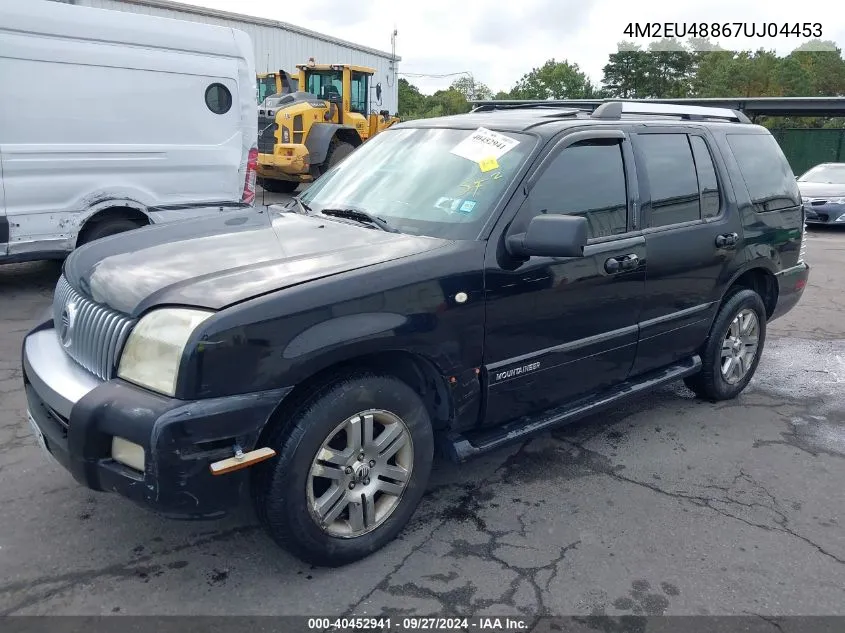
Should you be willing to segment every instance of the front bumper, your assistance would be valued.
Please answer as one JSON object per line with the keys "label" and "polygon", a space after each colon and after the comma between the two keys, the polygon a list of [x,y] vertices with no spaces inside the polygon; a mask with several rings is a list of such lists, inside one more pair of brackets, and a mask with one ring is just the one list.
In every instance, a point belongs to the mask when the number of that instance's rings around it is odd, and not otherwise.
{"label": "front bumper", "polygon": [[799,302],[808,281],[810,269],[809,265],[803,262],[797,265],[781,271],[775,275],[778,283],[778,299],[773,313],[769,320],[773,320],[785,314],[789,311]]}
{"label": "front bumper", "polygon": [[804,206],[806,222],[809,224],[822,224],[845,225],[845,204],[832,203],[814,204],[807,202]]}
{"label": "front bumper", "polygon": [[[246,469],[215,477],[210,473],[209,464],[232,456],[235,443],[246,451],[255,448],[261,429],[291,388],[213,399],[186,401],[161,396],[118,379],[101,382],[64,354],[51,320],[31,331],[24,340],[22,354],[24,384],[30,415],[43,435],[48,452],[82,484],[94,490],[117,492],[164,515],[176,518],[217,518],[238,504],[247,475]],[[146,469],[142,473],[115,461],[110,456],[113,436],[118,436],[144,447]]]}
{"label": "front bumper", "polygon": [[272,179],[277,178],[298,180],[311,179],[309,153],[305,145],[301,144],[275,144],[273,154],[259,152],[257,168],[257,173],[259,177]]}

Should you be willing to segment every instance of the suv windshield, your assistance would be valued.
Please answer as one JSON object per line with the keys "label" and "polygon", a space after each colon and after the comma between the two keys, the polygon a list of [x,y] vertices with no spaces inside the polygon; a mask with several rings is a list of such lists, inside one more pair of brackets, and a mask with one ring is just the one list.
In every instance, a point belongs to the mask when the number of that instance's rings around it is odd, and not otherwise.
{"label": "suv windshield", "polygon": [[342,71],[306,71],[306,92],[314,95],[321,99],[329,99],[332,94],[342,95]]}
{"label": "suv windshield", "polygon": [[845,184],[845,163],[841,164],[836,164],[820,165],[813,168],[801,176],[798,180],[800,182],[819,183],[838,184]]}
{"label": "suv windshield", "polygon": [[315,212],[325,209],[356,209],[385,220],[393,228],[401,232],[450,239],[474,239],[507,188],[521,168],[534,145],[534,137],[525,134],[433,128],[408,128],[383,131],[316,181],[300,198]]}

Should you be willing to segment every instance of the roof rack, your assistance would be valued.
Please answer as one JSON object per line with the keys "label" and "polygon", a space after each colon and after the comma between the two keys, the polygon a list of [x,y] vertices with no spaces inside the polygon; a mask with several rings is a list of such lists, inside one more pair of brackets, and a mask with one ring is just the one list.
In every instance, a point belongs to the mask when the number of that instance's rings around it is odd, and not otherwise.
{"label": "roof rack", "polygon": [[700,121],[709,120],[722,120],[743,123],[751,123],[750,119],[740,111],[726,108],[706,107],[691,105],[682,105],[662,103],[646,103],[639,101],[614,101],[603,103],[596,108],[591,115],[592,119],[611,120],[620,120],[623,114],[637,114],[675,116],[683,119]]}
{"label": "roof rack", "polygon": [[559,105],[555,102],[508,102],[488,102],[482,103],[473,108],[470,112],[482,112],[487,111],[532,108],[554,109],[561,115],[576,114],[580,112],[591,112],[592,108],[579,108],[568,105]]}

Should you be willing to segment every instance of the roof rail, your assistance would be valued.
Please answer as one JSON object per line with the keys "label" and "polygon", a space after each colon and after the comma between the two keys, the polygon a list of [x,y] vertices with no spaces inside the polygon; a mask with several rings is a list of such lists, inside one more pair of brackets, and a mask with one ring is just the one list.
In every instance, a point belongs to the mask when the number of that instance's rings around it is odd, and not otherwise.
{"label": "roof rail", "polygon": [[741,123],[751,123],[750,119],[740,111],[726,108],[706,107],[691,105],[684,105],[661,103],[646,103],[639,101],[614,101],[602,103],[591,113],[591,118],[605,120],[620,120],[623,114],[644,114],[674,116],[689,120],[705,120],[718,119]]}
{"label": "roof rail", "polygon": [[591,112],[592,108],[580,108],[569,105],[561,105],[553,101],[545,102],[510,102],[504,101],[502,102],[485,102],[477,105],[470,112],[479,112],[499,110],[507,110],[529,108],[533,108],[554,109],[566,114],[572,114],[580,112]]}

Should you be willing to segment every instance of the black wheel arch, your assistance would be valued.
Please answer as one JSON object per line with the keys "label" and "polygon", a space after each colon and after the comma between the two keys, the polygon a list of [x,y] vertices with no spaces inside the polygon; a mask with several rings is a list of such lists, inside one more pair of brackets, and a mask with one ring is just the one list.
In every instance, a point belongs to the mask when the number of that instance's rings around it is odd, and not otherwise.
{"label": "black wheel arch", "polygon": [[311,127],[306,138],[305,143],[309,153],[309,158],[311,165],[318,165],[325,162],[332,142],[336,138],[343,142],[347,142],[355,147],[359,146],[363,141],[355,128],[351,126],[332,123],[315,123]]}

